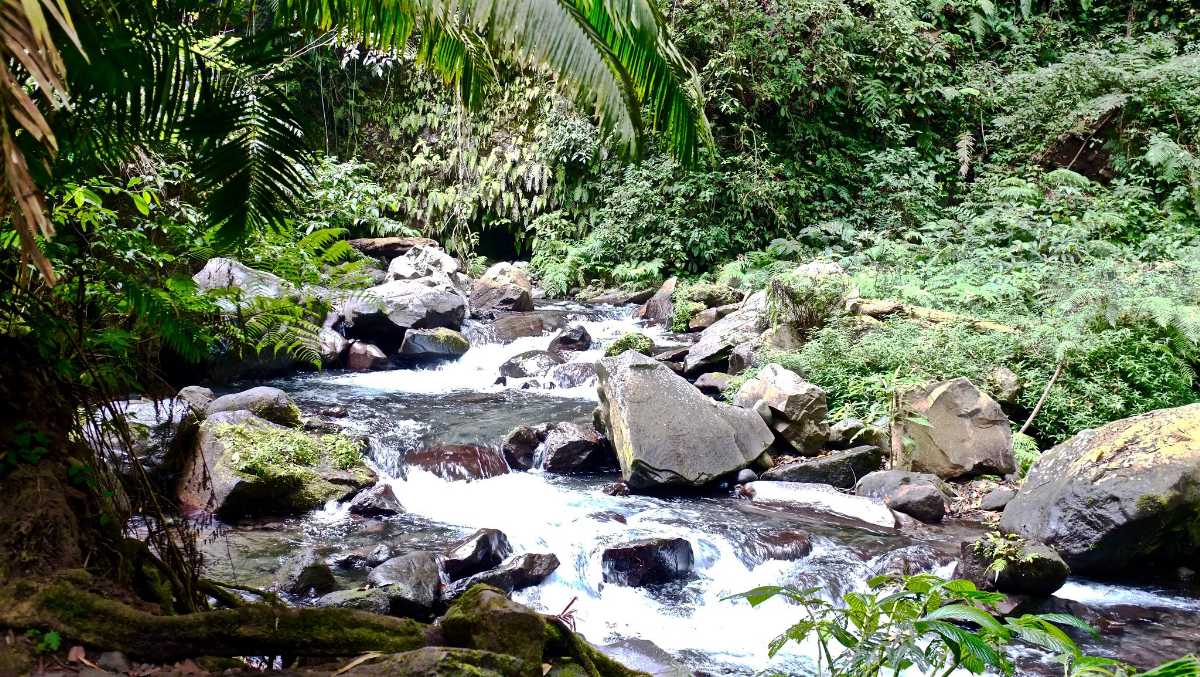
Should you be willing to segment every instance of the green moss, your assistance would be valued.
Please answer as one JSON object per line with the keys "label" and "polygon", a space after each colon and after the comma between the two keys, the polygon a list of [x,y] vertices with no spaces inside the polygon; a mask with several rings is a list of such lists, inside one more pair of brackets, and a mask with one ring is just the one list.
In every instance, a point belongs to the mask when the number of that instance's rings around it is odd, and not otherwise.
{"label": "green moss", "polygon": [[674,302],[671,323],[671,330],[678,332],[688,332],[690,320],[699,312],[705,309],[705,305],[698,302],[686,300]]}
{"label": "green moss", "polygon": [[324,449],[324,455],[335,468],[342,470],[349,470],[361,465],[363,452],[362,445],[359,441],[340,434],[327,434],[320,437],[320,442]]}
{"label": "green moss", "polygon": [[316,475],[303,469],[314,467],[324,462],[339,470],[350,470],[362,465],[361,443],[344,435],[330,434],[314,437],[297,430],[260,426],[224,424],[217,427],[215,432],[219,440],[230,449],[231,466],[238,472],[265,478],[292,476],[304,481],[312,479]]}
{"label": "green moss", "polygon": [[654,346],[653,340],[649,337],[643,334],[635,332],[631,332],[623,335],[609,345],[605,352],[606,357],[614,357],[623,353],[628,350],[632,350],[641,354],[648,355]]}

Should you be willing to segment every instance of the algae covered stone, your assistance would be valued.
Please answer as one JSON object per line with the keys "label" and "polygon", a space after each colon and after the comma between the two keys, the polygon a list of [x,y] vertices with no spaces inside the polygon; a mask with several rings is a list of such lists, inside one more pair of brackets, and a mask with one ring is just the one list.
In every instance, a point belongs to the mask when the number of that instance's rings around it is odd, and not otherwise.
{"label": "algae covered stone", "polygon": [[627,351],[633,351],[647,356],[654,347],[654,341],[647,335],[635,332],[630,332],[621,336],[606,348],[605,353],[606,357],[615,357]]}
{"label": "algae covered stone", "polygon": [[1080,433],[1042,454],[1031,468],[1017,496],[1006,505],[1001,521],[1001,529],[1052,546],[1076,574],[1111,575],[1135,568],[1142,571],[1157,565],[1193,565],[1200,555],[1200,403],[1176,408],[1159,410],[1121,420]]}
{"label": "algae covered stone", "polygon": [[315,436],[274,424],[247,411],[213,413],[199,428],[192,451],[184,461],[177,490],[181,503],[187,508],[208,511],[227,521],[256,516],[298,514],[320,507],[329,499],[341,499],[372,483],[375,475],[363,463],[360,443],[341,434]]}

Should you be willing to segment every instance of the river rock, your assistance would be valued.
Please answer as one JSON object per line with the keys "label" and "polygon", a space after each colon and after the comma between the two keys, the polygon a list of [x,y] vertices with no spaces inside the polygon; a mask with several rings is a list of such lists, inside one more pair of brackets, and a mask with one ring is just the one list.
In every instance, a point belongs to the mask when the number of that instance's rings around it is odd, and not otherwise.
{"label": "river rock", "polygon": [[986,511],[998,512],[1003,510],[1008,504],[1017,494],[1016,490],[1006,487],[997,487],[982,497],[980,501],[980,509]]}
{"label": "river rock", "polygon": [[385,353],[378,347],[372,344],[354,340],[349,346],[346,358],[346,367],[351,370],[358,371],[386,370],[391,366],[391,362]]}
{"label": "river rock", "polygon": [[642,304],[651,298],[654,294],[656,290],[652,288],[648,288],[639,290],[631,291],[619,289],[605,291],[595,296],[585,299],[587,303],[599,305],[612,305],[621,306],[635,304]]}
{"label": "river rock", "polygon": [[589,362],[568,362],[551,367],[545,378],[557,388],[573,388],[592,384],[597,378],[596,364]]}
{"label": "river rock", "polygon": [[367,289],[342,301],[339,306],[340,324],[348,337],[361,339],[374,343],[387,351],[399,347],[405,330],[442,327],[458,330],[466,316],[468,300],[464,293],[444,278],[429,277],[412,280],[395,280]]}
{"label": "river rock", "polygon": [[516,470],[529,470],[534,467],[537,448],[540,444],[545,434],[544,426],[535,426],[522,425],[511,431],[506,437],[502,447],[502,453],[510,468]]}
{"label": "river rock", "polygon": [[363,516],[389,516],[401,513],[405,510],[394,492],[393,486],[387,482],[382,482],[359,493],[351,500],[348,509],[351,514]]}
{"label": "river rock", "polygon": [[500,376],[507,378],[528,378],[544,376],[553,366],[564,363],[563,358],[552,352],[541,350],[531,350],[519,354],[511,358],[502,364],[499,370]]}
{"label": "river rock", "polygon": [[852,449],[778,465],[762,474],[762,480],[777,481],[802,482],[826,484],[839,488],[848,489],[854,488],[859,479],[874,471],[878,470],[882,462],[882,451],[875,446],[860,446]]}
{"label": "river rock", "polygon": [[1134,568],[1143,572],[1155,566],[1193,565],[1200,556],[1200,530],[1196,515],[1200,515],[1200,404],[1159,410],[1109,423],[1099,428],[1084,431],[1038,456],[1017,496],[1003,509],[1001,529],[1052,546],[1076,574],[1109,576]]}
{"label": "river rock", "polygon": [[497,311],[532,311],[534,307],[532,296],[528,290],[513,284],[502,284],[478,280],[471,285],[471,291],[469,300],[472,316],[478,318],[494,317]]}
{"label": "river rock", "polygon": [[633,489],[645,489],[666,485],[700,486],[748,466],[770,446],[773,436],[761,418],[753,412],[709,399],[682,378],[654,359],[629,351],[617,357],[601,359],[598,367],[601,419],[616,452],[624,481]]}
{"label": "river rock", "polygon": [[221,520],[234,521],[247,517],[295,515],[323,506],[327,500],[346,498],[374,482],[374,474],[361,463],[350,470],[333,469],[323,458],[314,467],[282,462],[260,475],[238,469],[239,459],[250,450],[238,448],[234,434],[239,427],[254,429],[255,434],[286,438],[282,444],[293,444],[293,438],[305,434],[275,424],[244,410],[218,412],[211,415],[199,426],[191,451],[183,456],[176,492],[185,509],[211,511]]}
{"label": "river rock", "polygon": [[584,351],[589,349],[592,345],[592,338],[584,326],[580,324],[574,324],[559,332],[551,341],[548,348],[549,351],[557,353]]}
{"label": "river rock", "polygon": [[323,366],[330,367],[340,365],[344,359],[349,346],[349,341],[339,332],[327,327],[322,327],[318,334],[318,351]]}
{"label": "river rock", "polygon": [[733,347],[728,358],[728,372],[731,376],[740,374],[753,366],[754,362],[756,345],[755,341],[746,341]]}
{"label": "river rock", "polygon": [[481,445],[445,445],[410,451],[405,457],[405,462],[408,466],[423,469],[448,481],[484,479],[504,474],[509,470],[503,455],[498,449]]}
{"label": "river rock", "polygon": [[390,559],[371,570],[367,580],[371,585],[379,587],[387,586],[391,613],[420,619],[430,617],[440,600],[441,578],[437,555],[424,551],[417,551]]}
{"label": "river rock", "polygon": [[634,587],[667,582],[686,577],[690,572],[693,565],[693,550],[691,544],[684,538],[645,538],[605,548],[601,556],[603,580],[608,583]]}
{"label": "river rock", "polygon": [[318,560],[313,553],[309,552],[292,558],[285,564],[278,588],[284,592],[301,597],[318,596],[324,595],[337,589],[337,583],[332,571],[328,565]]}
{"label": "river rock", "polygon": [[560,564],[556,554],[543,554],[527,553],[510,558],[497,567],[473,575],[454,582],[443,591],[445,601],[450,602],[458,598],[474,585],[481,584],[492,586],[508,593],[537,585],[554,572]]}
{"label": "river rock", "polygon": [[845,494],[827,485],[805,483],[758,481],[745,485],[744,489],[754,504],[812,513],[822,516],[832,516],[890,529],[896,528],[898,524],[896,517],[884,503],[878,500]]}
{"label": "river rock", "polygon": [[430,329],[411,329],[406,332],[399,352],[403,358],[420,361],[438,361],[456,358],[466,353],[470,347],[470,343],[464,335],[456,331],[445,328],[434,328]]}
{"label": "river rock", "polygon": [[[960,549],[962,569],[957,576],[973,581],[980,589],[1041,597],[1049,597],[1065,583],[1071,570],[1054,549],[1042,544],[1018,541],[1011,546],[1012,552],[1001,555],[991,548],[988,539],[982,538],[975,541],[962,543]],[[1003,557],[1004,563],[999,569],[989,569],[998,556]]]}
{"label": "river rock", "polygon": [[649,640],[637,638],[626,638],[613,643],[598,647],[605,655],[629,669],[654,677],[696,677],[697,673],[682,663],[671,654]]}
{"label": "river rock", "polygon": [[753,409],[760,402],[765,403],[772,413],[772,428],[783,442],[800,454],[810,456],[819,452],[828,439],[828,427],[824,420],[827,413],[826,394],[823,389],[806,381],[798,375],[780,365],[772,363],[763,368],[756,377],[745,382],[733,398],[733,403],[738,406]]}
{"label": "river rock", "polygon": [[489,267],[480,278],[481,281],[500,285],[514,285],[528,292],[532,290],[533,286],[529,276],[525,269],[508,262],[500,262]]}
{"label": "river rock", "polygon": [[403,256],[411,249],[418,246],[436,248],[439,244],[431,239],[420,237],[378,237],[376,238],[361,238],[348,240],[348,244],[366,256],[380,260],[387,263],[395,258]]}
{"label": "river rock", "polygon": [[643,320],[650,325],[670,325],[674,309],[672,298],[678,283],[677,278],[673,277],[664,282],[651,298],[634,312],[634,318]]}
{"label": "river rock", "polygon": [[[547,622],[540,614],[507,598],[503,591],[482,585],[468,590],[453,603],[441,620],[441,633],[447,645],[500,653],[518,658],[526,664],[521,670],[507,669],[496,674],[532,677],[543,672],[543,649],[547,643]],[[469,674],[464,671],[449,674]]]}
{"label": "river rock", "polygon": [[1011,423],[996,401],[984,394],[967,379],[958,378],[933,384],[906,397],[906,404],[912,413],[926,420],[927,425],[902,416],[899,424],[905,437],[912,440],[911,469],[918,472],[931,472],[945,479],[976,476],[984,474],[1008,475],[1016,470],[1012,450]]}
{"label": "river rock", "polygon": [[727,367],[734,346],[757,338],[763,329],[766,322],[766,292],[757,292],[744,301],[739,308],[704,330],[695,344],[690,348],[685,363],[685,369],[690,374],[697,375],[709,371],[726,371],[730,373],[737,373]]}
{"label": "river rock", "polygon": [[710,396],[715,396],[719,395],[728,387],[733,377],[728,374],[717,372],[703,374],[695,380],[695,386],[703,393]]}
{"label": "river rock", "polygon": [[479,573],[497,566],[513,552],[506,535],[498,530],[485,528],[476,531],[450,547],[441,559],[442,568],[451,582]]}
{"label": "river rock", "polygon": [[381,543],[373,547],[363,546],[347,552],[336,554],[328,559],[328,563],[332,566],[339,569],[352,569],[373,568],[392,558],[395,554],[389,546]]}
{"label": "river rock", "polygon": [[759,478],[758,474],[753,470],[749,468],[744,468],[737,473],[735,480],[736,484],[744,484],[755,481]]}
{"label": "river rock", "polygon": [[208,260],[203,268],[191,278],[201,292],[229,289],[238,291],[242,300],[250,300],[261,297],[270,298],[282,298],[293,293],[295,289],[293,285],[282,278],[271,273],[251,268],[231,258],[216,257]]}
{"label": "river rock", "polygon": [[391,599],[390,594],[392,590],[390,586],[376,587],[365,590],[344,590],[332,592],[319,597],[313,604],[318,607],[351,609],[384,615],[391,614]]}
{"label": "river rock", "polygon": [[243,410],[248,411],[259,417],[280,425],[291,427],[299,426],[301,422],[300,411],[285,392],[277,388],[263,386],[259,386],[241,392],[228,394],[211,401],[205,408],[206,417],[217,413]]}
{"label": "river rock", "polygon": [[696,314],[689,320],[688,329],[694,332],[704,330],[735,311],[739,308],[739,304],[735,303],[704,309]]}
{"label": "river rock", "polygon": [[945,490],[941,481],[936,475],[929,473],[918,473],[901,470],[884,470],[870,473],[857,482],[855,489],[857,495],[884,501],[891,509],[911,516],[923,522],[930,523],[940,522],[945,515]]}
{"label": "river rock", "polygon": [[767,560],[795,561],[806,557],[812,552],[812,542],[811,535],[806,531],[795,529],[766,529],[753,532],[750,539],[745,545],[744,552],[752,563],[757,564]]}
{"label": "river rock", "polygon": [[497,342],[508,343],[518,338],[540,336],[547,332],[557,330],[565,326],[567,321],[566,315],[560,312],[542,311],[536,311],[525,313],[498,313],[495,320],[491,326],[491,332]]}
{"label": "river rock", "polygon": [[417,245],[411,248],[402,255],[391,260],[388,267],[387,276],[387,281],[402,280],[413,280],[423,278],[438,278],[448,280],[453,276],[460,273],[460,265],[457,260],[438,247]]}
{"label": "river rock", "polygon": [[562,422],[546,426],[540,443],[535,452],[535,464],[546,472],[564,474],[600,471],[615,466],[612,450],[593,427],[567,422]]}

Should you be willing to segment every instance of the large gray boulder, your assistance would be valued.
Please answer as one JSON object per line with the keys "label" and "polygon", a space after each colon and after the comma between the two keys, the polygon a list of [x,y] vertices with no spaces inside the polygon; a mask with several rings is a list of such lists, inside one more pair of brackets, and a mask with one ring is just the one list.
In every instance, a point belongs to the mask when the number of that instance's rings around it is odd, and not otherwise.
{"label": "large gray boulder", "polygon": [[1052,546],[1076,574],[1109,576],[1135,568],[1143,572],[1156,565],[1193,565],[1200,556],[1200,403],[1182,407],[1159,410],[1121,420],[1079,434],[1043,453],[1031,468],[1017,496],[1006,505],[1001,520],[1001,529]]}
{"label": "large gray boulder", "polygon": [[696,375],[709,371],[727,371],[728,363],[732,351],[737,345],[757,338],[764,328],[766,321],[766,292],[758,292],[746,299],[738,310],[733,311],[704,330],[697,341],[690,349],[684,365],[687,372]]}
{"label": "large gray boulder", "polygon": [[412,280],[424,278],[436,278],[456,282],[456,278],[460,273],[460,265],[458,261],[439,248],[419,245],[411,248],[402,255],[391,260],[387,273],[386,281],[403,280]]}
{"label": "large gray boulder", "polygon": [[490,282],[482,280],[473,282],[470,289],[470,306],[473,317],[480,318],[493,316],[497,311],[532,311],[534,307],[532,296],[528,290],[515,284]]}
{"label": "large gray boulder", "polygon": [[206,417],[218,413],[245,410],[276,424],[292,427],[300,426],[301,420],[301,413],[288,395],[283,390],[273,387],[259,386],[241,392],[224,395],[209,402],[205,408]]}
{"label": "large gray boulder", "polygon": [[341,302],[338,309],[349,336],[364,339],[388,349],[398,347],[406,330],[412,328],[433,328],[442,327],[458,330],[466,316],[468,303],[466,294],[443,278],[428,277],[414,280],[396,280],[372,287]]}
{"label": "large gray boulder", "polygon": [[368,584],[387,589],[391,613],[421,619],[430,617],[441,600],[442,577],[437,554],[425,551],[417,551],[390,559],[371,570],[368,576]]}
{"label": "large gray boulder", "polygon": [[763,473],[761,479],[771,481],[809,482],[829,485],[839,488],[848,489],[853,488],[859,479],[880,468],[882,461],[882,452],[879,448],[871,446],[861,446],[848,450],[835,452],[821,456],[803,459],[779,465]]}
{"label": "large gray boulder", "polygon": [[734,405],[749,409],[758,409],[764,404],[771,412],[771,425],[782,441],[802,455],[810,456],[819,453],[829,437],[828,426],[825,420],[827,413],[827,398],[824,390],[778,364],[772,363],[763,368],[756,377],[745,382],[738,391],[733,400]]}
{"label": "large gray boulder", "polygon": [[489,267],[480,278],[480,281],[497,285],[514,285],[528,292],[533,290],[532,281],[524,268],[509,262],[499,262]]}
{"label": "large gray boulder", "polygon": [[416,246],[433,247],[438,247],[437,242],[428,238],[418,237],[380,237],[376,238],[366,238],[352,239],[348,241],[349,245],[364,255],[378,259],[386,263],[395,258],[400,257]]}
{"label": "large gray boulder", "polygon": [[702,486],[723,475],[734,473],[756,460],[773,442],[773,434],[755,412],[712,401],[659,361],[628,350],[619,356],[600,360],[598,367],[601,421],[616,452],[624,481],[633,489],[646,489],[664,485]]}
{"label": "large gray boulder", "polygon": [[946,512],[946,487],[938,477],[930,473],[917,473],[901,470],[886,470],[871,473],[861,479],[855,487],[855,493],[860,496],[883,500],[885,504],[894,511],[906,514],[926,523],[936,523],[942,520]]}
{"label": "large gray boulder", "polygon": [[1012,434],[1010,422],[998,403],[965,378],[958,378],[930,385],[905,397],[906,406],[914,416],[902,417],[899,424],[905,438],[912,440],[911,469],[918,472],[931,472],[945,479],[976,476],[984,474],[1006,475],[1015,471],[1016,467],[1012,451]]}
{"label": "large gray boulder", "polygon": [[260,297],[273,298],[281,298],[292,294],[295,290],[294,286],[282,278],[271,273],[251,268],[231,258],[217,257],[209,260],[201,270],[192,277],[198,289],[202,291],[225,290],[236,290],[244,301]]}
{"label": "large gray boulder", "polygon": [[446,328],[441,327],[429,329],[411,329],[406,332],[399,352],[401,357],[405,359],[419,361],[434,361],[454,359],[466,353],[470,348],[470,341],[462,333]]}
{"label": "large gray boulder", "polygon": [[634,318],[643,320],[649,325],[670,325],[674,311],[673,296],[678,284],[678,278],[672,277],[664,282],[654,295],[635,311]]}

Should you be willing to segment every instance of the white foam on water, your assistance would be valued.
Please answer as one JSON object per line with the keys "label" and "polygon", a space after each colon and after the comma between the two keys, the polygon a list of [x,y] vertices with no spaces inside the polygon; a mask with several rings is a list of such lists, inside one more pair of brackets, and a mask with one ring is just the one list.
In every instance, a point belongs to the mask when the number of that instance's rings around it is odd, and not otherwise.
{"label": "white foam on water", "polygon": [[1126,605],[1146,608],[1177,609],[1200,613],[1200,599],[1189,598],[1156,591],[1152,589],[1105,583],[1082,579],[1070,579],[1058,590],[1054,593],[1055,597],[1074,601],[1091,606],[1105,606]]}

